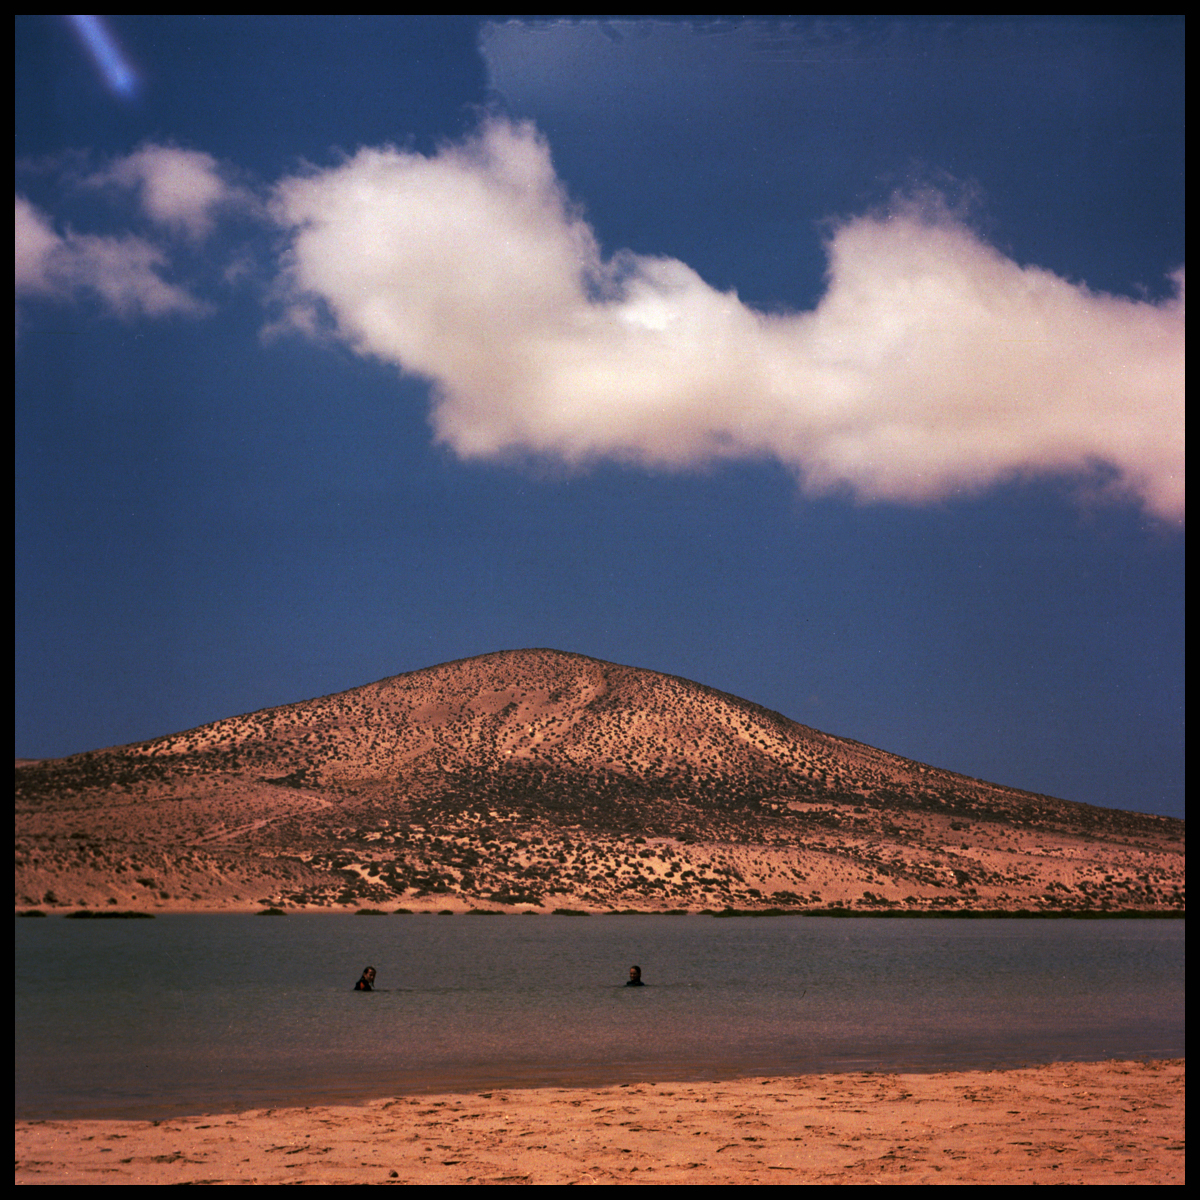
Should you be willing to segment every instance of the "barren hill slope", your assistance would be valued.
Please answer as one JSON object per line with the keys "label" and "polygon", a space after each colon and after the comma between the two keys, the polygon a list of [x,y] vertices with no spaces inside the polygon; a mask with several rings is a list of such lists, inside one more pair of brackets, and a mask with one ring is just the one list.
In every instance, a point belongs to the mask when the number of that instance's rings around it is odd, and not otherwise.
{"label": "barren hill slope", "polygon": [[404,674],[339,694],[232,718],[147,742],[17,767],[17,905],[139,904],[167,908],[360,905],[693,908],[750,907],[1172,909],[1183,907],[1183,822],[1071,803],[974,780],[808,728],[749,702],[682,679],[552,650],[500,652]]}

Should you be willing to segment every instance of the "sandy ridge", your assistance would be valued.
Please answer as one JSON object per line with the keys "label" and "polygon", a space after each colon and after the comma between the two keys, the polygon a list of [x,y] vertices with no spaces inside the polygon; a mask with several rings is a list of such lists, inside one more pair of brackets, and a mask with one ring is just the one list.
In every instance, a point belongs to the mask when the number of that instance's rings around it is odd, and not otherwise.
{"label": "sandy ridge", "polygon": [[1006,1071],[831,1075],[581,1088],[554,1088],[397,1097],[361,1105],[284,1108],[161,1121],[45,1121],[16,1123],[16,1183],[629,1183],[1184,1183],[1184,1060],[1153,1062],[1064,1063]]}
{"label": "sandy ridge", "polygon": [[1170,911],[1185,910],[1184,822],[1073,803],[976,780],[810,728],[744,700],[680,678],[549,650],[502,652],[397,676],[347,692],[231,718],[151,741],[17,767],[15,906],[51,911],[82,907],[171,911],[337,910],[379,908],[641,911],[848,907],[861,911]]}

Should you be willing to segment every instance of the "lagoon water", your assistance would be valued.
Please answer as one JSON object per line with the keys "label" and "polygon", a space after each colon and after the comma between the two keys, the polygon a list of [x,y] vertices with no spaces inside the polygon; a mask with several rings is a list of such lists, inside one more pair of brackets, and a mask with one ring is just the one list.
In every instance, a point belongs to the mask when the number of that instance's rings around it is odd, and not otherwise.
{"label": "lagoon water", "polygon": [[[1112,1058],[1179,1057],[1184,1054],[1184,922],[1180,920],[930,920],[830,918],[350,916],[167,915],[152,921],[17,920],[16,925],[16,1110],[18,1118],[93,1116],[155,1117],[286,1104],[348,1102],[401,1092],[863,1070],[934,1070]],[[353,984],[368,963],[378,969],[376,993],[354,993]],[[632,963],[643,966],[645,989],[623,987]]]}

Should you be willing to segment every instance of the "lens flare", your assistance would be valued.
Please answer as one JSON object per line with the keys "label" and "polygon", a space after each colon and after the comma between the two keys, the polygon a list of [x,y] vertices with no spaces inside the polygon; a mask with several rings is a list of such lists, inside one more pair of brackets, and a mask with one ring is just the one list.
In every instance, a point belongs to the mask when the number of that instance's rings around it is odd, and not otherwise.
{"label": "lens flare", "polygon": [[136,74],[127,61],[121,48],[101,17],[93,15],[72,15],[67,18],[95,62],[109,88],[122,97],[132,97],[135,93],[139,82]]}

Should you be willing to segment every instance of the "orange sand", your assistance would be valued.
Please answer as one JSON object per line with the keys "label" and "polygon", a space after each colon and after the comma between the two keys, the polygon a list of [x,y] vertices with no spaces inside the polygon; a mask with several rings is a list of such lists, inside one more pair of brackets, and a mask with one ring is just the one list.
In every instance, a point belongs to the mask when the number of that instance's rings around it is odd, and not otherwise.
{"label": "orange sand", "polygon": [[647,1083],[593,1088],[553,1088],[399,1097],[358,1105],[273,1109],[151,1122],[100,1120],[16,1122],[16,1183],[623,1183],[1184,1183],[1184,1061],[1066,1063],[1007,1071],[831,1075],[674,1084]]}

